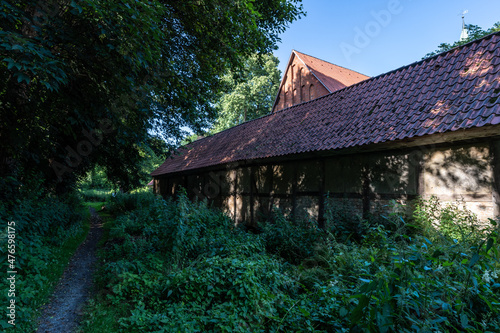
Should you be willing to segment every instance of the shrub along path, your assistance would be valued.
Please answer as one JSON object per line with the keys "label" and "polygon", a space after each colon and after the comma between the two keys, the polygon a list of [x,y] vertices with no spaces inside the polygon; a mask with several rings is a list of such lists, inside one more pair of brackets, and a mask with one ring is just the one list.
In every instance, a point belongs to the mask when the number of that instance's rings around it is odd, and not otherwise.
{"label": "shrub along path", "polygon": [[91,218],[90,219],[90,230],[85,240],[76,251],[57,286],[49,303],[45,305],[39,322],[38,333],[68,333],[73,331],[77,327],[79,318],[92,286],[92,278],[95,267],[97,245],[102,233],[102,220],[96,212],[94,208],[90,207]]}

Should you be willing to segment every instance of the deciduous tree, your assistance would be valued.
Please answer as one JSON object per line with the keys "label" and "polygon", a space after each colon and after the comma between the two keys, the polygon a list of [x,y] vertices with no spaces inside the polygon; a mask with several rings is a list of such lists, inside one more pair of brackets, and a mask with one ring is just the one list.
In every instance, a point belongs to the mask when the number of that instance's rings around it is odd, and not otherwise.
{"label": "deciduous tree", "polygon": [[[49,183],[59,179],[59,186],[72,183],[77,175],[84,173],[95,163],[105,165],[108,172],[130,183],[136,183],[136,169],[141,156],[140,146],[152,135],[164,136],[173,145],[183,134],[183,127],[197,130],[209,126],[215,114],[213,104],[221,88],[220,79],[228,69],[242,67],[244,60],[254,53],[268,53],[273,49],[287,25],[302,14],[301,0],[159,0],[141,1],[87,0],[73,1],[7,0],[0,3],[0,176],[13,175],[18,170],[33,168],[43,171]],[[92,133],[93,142],[86,133]]]}
{"label": "deciduous tree", "polygon": [[229,71],[223,77],[222,81],[226,86],[226,90],[221,96],[216,105],[218,115],[212,131],[217,132],[237,125],[243,122],[263,116],[270,112],[279,87],[280,79],[280,72],[277,67],[279,62],[277,58],[271,54],[261,55],[253,55],[246,60],[243,68],[238,71]]}
{"label": "deciduous tree", "polygon": [[443,43],[438,46],[438,49],[425,55],[423,58],[427,58],[449,50],[472,41],[483,37],[489,34],[500,30],[500,22],[496,22],[493,27],[485,31],[480,27],[476,25],[469,24],[465,26],[468,32],[468,38],[464,40],[455,42],[451,44],[447,43]]}

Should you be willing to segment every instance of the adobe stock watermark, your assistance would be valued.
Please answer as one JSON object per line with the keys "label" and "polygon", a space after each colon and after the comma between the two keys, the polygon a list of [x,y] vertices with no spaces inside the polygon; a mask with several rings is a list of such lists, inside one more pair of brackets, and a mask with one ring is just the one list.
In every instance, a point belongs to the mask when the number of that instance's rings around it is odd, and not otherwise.
{"label": "adobe stock watermark", "polygon": [[100,119],[98,129],[88,131],[84,129],[82,131],[83,136],[88,140],[83,139],[78,142],[74,148],[67,145],[65,148],[67,154],[65,158],[65,164],[57,161],[52,161],[50,165],[56,174],[59,181],[62,181],[62,176],[67,172],[73,172],[73,169],[79,166],[83,158],[90,155],[95,147],[99,146],[102,142],[105,134],[113,133],[114,129],[112,122],[108,119]]}
{"label": "adobe stock watermark", "polygon": [[14,221],[9,221],[7,224],[7,246],[5,246],[7,254],[7,278],[6,278],[8,287],[7,292],[7,304],[6,308],[7,312],[7,321],[9,325],[14,326],[16,325],[16,307],[18,306],[16,303],[17,300],[16,295],[17,291],[16,287],[17,273],[16,250],[16,225]]}
{"label": "adobe stock watermark", "polygon": [[389,0],[385,9],[379,10],[378,11],[372,10],[370,14],[373,20],[368,21],[362,29],[358,26],[354,27],[355,34],[352,43],[341,42],[339,46],[346,60],[350,63],[353,55],[361,53],[362,49],[368,47],[373,39],[380,35],[383,29],[389,25],[392,21],[394,16],[401,14],[403,11],[403,7],[400,0]]}

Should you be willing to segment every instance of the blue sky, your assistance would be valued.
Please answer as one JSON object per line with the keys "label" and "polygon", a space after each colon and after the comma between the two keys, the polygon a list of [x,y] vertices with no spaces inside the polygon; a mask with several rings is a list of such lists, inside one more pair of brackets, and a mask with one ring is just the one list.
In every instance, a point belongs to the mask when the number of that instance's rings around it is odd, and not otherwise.
{"label": "blue sky", "polygon": [[307,15],[291,24],[285,33],[281,35],[282,42],[278,44],[279,49],[274,52],[280,61],[279,70],[284,71],[292,49],[302,52],[370,76],[375,76],[409,64],[419,60],[426,54],[435,50],[441,42],[453,43],[459,39],[461,31],[461,13],[466,9],[465,23],[477,25],[486,30],[500,20],[500,0],[363,0],[334,1],[330,0],[302,0]]}

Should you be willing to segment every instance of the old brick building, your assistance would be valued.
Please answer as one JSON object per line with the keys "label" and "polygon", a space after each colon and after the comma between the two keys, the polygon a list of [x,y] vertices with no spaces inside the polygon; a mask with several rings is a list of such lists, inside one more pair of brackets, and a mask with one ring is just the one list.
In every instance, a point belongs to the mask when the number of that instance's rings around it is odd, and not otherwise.
{"label": "old brick building", "polygon": [[[312,97],[303,86],[325,83],[313,66],[294,68],[298,63],[298,52],[293,53],[287,75],[292,75],[291,81],[284,77],[276,109],[273,113],[196,141],[181,149],[153,172],[155,192],[165,196],[174,195],[182,185],[191,197],[207,198],[227,212],[237,222],[252,222],[266,217],[274,205],[300,218],[313,218],[322,221],[327,201],[348,200],[362,212],[369,212],[376,204],[383,204],[392,199],[408,200],[421,196],[425,198],[433,195],[446,202],[461,199],[482,219],[500,215],[500,33],[495,33],[447,52],[354,84],[337,79],[338,89],[321,97],[306,101]],[[296,104],[279,111],[279,105],[286,106]]]}
{"label": "old brick building", "polygon": [[298,104],[312,100],[328,94],[364,80],[368,79],[369,77],[351,70],[341,67],[319,59],[293,50],[281,82],[279,91],[273,106],[273,112]]}

